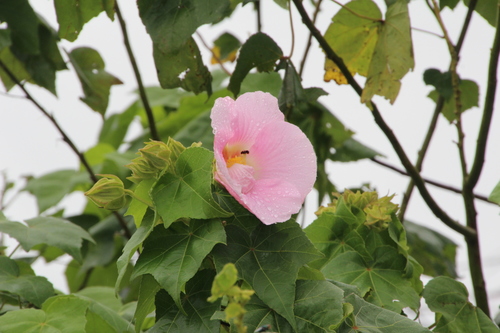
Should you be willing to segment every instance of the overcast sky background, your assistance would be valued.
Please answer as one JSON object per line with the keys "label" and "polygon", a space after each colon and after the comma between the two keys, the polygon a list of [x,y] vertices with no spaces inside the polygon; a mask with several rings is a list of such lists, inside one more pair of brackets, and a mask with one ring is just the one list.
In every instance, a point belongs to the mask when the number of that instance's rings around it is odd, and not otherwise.
{"label": "overcast sky background", "polygon": [[[79,168],[78,160],[48,120],[27,99],[8,97],[0,87],[0,171],[5,171],[9,180],[18,180],[27,175],[39,176],[55,170]],[[391,105],[381,98],[374,98],[383,116],[401,142],[409,157],[414,161],[424,138],[435,104],[426,96],[433,89],[423,83],[422,74],[428,67],[447,71],[450,61],[445,42],[434,35],[412,30],[416,67],[402,81],[402,89],[395,103]],[[321,87],[330,94],[320,99],[348,128],[356,132],[355,138],[383,154],[386,162],[400,167],[399,160],[384,135],[374,122],[369,110],[359,102],[359,98],[351,87],[322,82],[324,55],[314,41],[303,77],[303,87]],[[123,85],[112,87],[108,114],[122,111],[135,100],[136,83],[125,49],[117,20],[111,21],[103,13],[85,25],[78,39],[73,44],[65,41],[61,44],[68,51],[80,46],[88,46],[98,50],[106,63],[106,70],[123,81]],[[28,89],[43,106],[51,112],[79,149],[83,151],[95,145],[102,121],[100,116],[78,100],[83,94],[76,74],[73,70],[58,72],[57,79],[58,98],[35,86],[28,84]],[[466,134],[466,152],[470,167],[475,148],[476,136],[482,113],[490,48],[492,44],[494,29],[480,16],[474,15],[461,54],[458,70],[461,78],[476,81],[480,87],[480,108],[474,108],[463,114],[463,123]],[[339,189],[358,186],[368,182],[383,195],[397,193],[394,201],[400,203],[409,179],[367,160],[355,163],[329,163],[330,177]],[[500,210],[498,206],[477,201],[479,228],[484,266],[492,314],[496,315],[500,302]],[[456,146],[456,130],[442,116],[424,164],[423,176],[450,185],[461,187],[461,174]],[[151,41],[138,15],[135,1],[117,0],[127,23],[133,49],[146,86],[158,85],[152,54]],[[458,269],[461,279],[471,291],[465,244],[461,236],[442,224],[427,207],[416,191],[405,216],[409,219],[440,231],[459,244],[458,257]],[[252,3],[236,10],[232,17],[214,26],[202,26],[199,32],[210,45],[222,32],[230,31],[243,42],[257,30]],[[493,118],[487,149],[486,163],[475,193],[488,196],[500,178],[500,117],[497,113]],[[279,44],[285,55],[290,55],[291,39],[288,12],[269,0],[262,2],[263,32],[267,33]],[[439,28],[424,1],[413,0],[409,5],[412,27],[428,30],[441,35]],[[465,221],[462,199],[459,195],[429,186],[431,193],[445,211],[458,221]],[[15,199],[4,213],[9,219],[19,221],[37,216],[36,202],[31,195],[24,193]],[[467,8],[460,3],[453,12],[447,8],[441,13],[453,41],[457,40]],[[297,12],[293,9],[293,21],[295,29],[295,47],[292,58],[296,66],[300,64],[308,33]],[[45,276],[59,289],[67,290],[62,274],[64,267],[62,260],[48,266],[40,262],[36,267],[37,274]],[[57,23],[52,0],[29,1],[37,11],[56,29]],[[317,24],[320,31],[325,32],[332,17],[340,6],[325,0]],[[67,215],[80,213],[82,206],[82,193],[74,193],[64,200],[59,207],[65,207]],[[307,213],[308,223],[313,220],[314,200],[310,198]],[[210,59],[210,52],[199,43],[206,65]],[[21,91],[15,87],[8,95],[22,96]],[[131,139],[140,127],[136,124],[129,134]],[[313,8],[308,1],[303,1],[311,16]],[[384,1],[376,0],[378,4],[385,13]],[[7,237],[8,244],[13,248],[16,243]],[[21,189],[24,184],[21,180],[16,187]],[[365,79],[356,77],[361,84]]]}

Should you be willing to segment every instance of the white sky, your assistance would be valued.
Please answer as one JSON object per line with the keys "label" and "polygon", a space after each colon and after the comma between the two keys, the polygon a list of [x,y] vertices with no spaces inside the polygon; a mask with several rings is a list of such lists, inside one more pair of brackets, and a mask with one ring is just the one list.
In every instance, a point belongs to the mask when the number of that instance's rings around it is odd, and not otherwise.
{"label": "white sky", "polygon": [[[63,141],[51,123],[26,99],[6,97],[2,86],[0,97],[0,170],[5,170],[10,180],[17,180],[27,175],[39,176],[60,169],[76,169],[79,161]],[[444,41],[432,35],[413,30],[416,68],[403,79],[402,89],[396,103],[392,106],[381,98],[374,98],[386,121],[393,129],[411,159],[415,159],[434,109],[434,103],[425,96],[433,89],[422,82],[422,73],[430,67],[446,71],[450,61]],[[303,79],[304,87],[320,86],[330,94],[320,100],[349,128],[356,132],[355,138],[385,155],[387,162],[400,167],[399,160],[384,135],[374,122],[369,110],[363,106],[352,88],[323,82],[323,54],[314,41]],[[125,84],[112,87],[108,114],[123,111],[135,98],[136,82],[126,54],[117,20],[111,22],[104,13],[86,24],[76,43],[63,42],[64,48],[69,51],[79,46],[89,46],[98,50],[106,63],[106,70],[121,79]],[[29,84],[28,89],[43,106],[52,113],[80,150],[86,150],[96,143],[101,124],[100,116],[78,100],[82,93],[80,83],[72,70],[57,73],[58,98],[35,86]],[[475,14],[462,50],[458,70],[461,78],[476,81],[480,87],[480,107],[469,110],[462,116],[466,134],[466,150],[469,166],[475,150],[476,135],[479,125],[484,98],[487,69],[494,30],[479,16]],[[400,201],[408,183],[407,178],[368,161],[355,163],[329,163],[330,177],[339,188],[352,187],[368,182],[382,195],[396,193],[395,201]],[[500,277],[499,206],[477,201],[478,221],[485,272],[492,314],[497,314],[500,302]],[[424,165],[423,176],[460,188],[461,174],[456,146],[456,130],[442,116]],[[133,48],[146,86],[159,85],[151,53],[151,42],[139,18],[134,1],[117,0],[127,23]],[[423,224],[441,232],[459,244],[458,269],[461,278],[471,293],[464,240],[460,235],[446,227],[429,210],[416,192],[406,213],[407,219]],[[256,23],[252,3],[236,10],[232,18],[214,26],[202,26],[200,33],[209,44],[223,32],[229,31],[243,41],[256,31]],[[476,190],[478,194],[488,195],[500,178],[499,165],[500,117],[497,113],[493,118],[487,150],[486,164]],[[263,2],[263,31],[271,36],[281,47],[285,55],[290,54],[291,42],[288,13],[269,0]],[[465,220],[462,201],[459,195],[428,186],[434,197],[445,211],[460,222]],[[4,213],[12,220],[28,219],[37,216],[36,202],[29,194],[22,193]],[[410,13],[413,27],[441,33],[424,1],[410,1]],[[467,9],[460,4],[454,11],[444,9],[443,16],[453,41],[457,39]],[[308,32],[302,24],[298,14],[294,9],[295,47],[292,59],[299,66]],[[37,264],[37,273],[48,277],[59,289],[68,290],[61,280],[62,265],[56,263],[49,266]],[[37,0],[30,3],[54,27],[58,27],[52,0]],[[320,31],[325,32],[331,18],[338,9],[338,5],[325,1],[317,25]],[[75,193],[63,201],[62,207],[67,207],[67,214],[79,213],[81,206],[81,193]],[[205,62],[209,63],[210,53],[199,43]],[[21,91],[17,88],[10,91],[12,95],[21,96]],[[308,210],[307,220],[312,221],[313,207]],[[308,1],[303,2],[311,15],[312,9]],[[376,0],[384,13],[384,1]]]}

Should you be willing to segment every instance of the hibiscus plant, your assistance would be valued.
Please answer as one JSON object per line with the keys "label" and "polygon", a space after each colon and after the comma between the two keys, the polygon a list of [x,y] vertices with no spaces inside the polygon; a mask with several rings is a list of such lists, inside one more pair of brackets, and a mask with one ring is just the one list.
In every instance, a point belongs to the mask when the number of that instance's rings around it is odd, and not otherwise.
{"label": "hibiscus plant", "polygon": [[[500,39],[497,0],[426,0],[436,26],[414,28],[410,23],[411,2],[406,0],[333,0],[335,12],[322,11],[323,1],[277,0],[268,8],[263,1],[137,0],[138,15],[152,43],[152,56],[140,61],[154,63],[159,86],[144,86],[120,7],[126,1],[50,0],[58,27],[54,28],[36,12],[33,0],[0,0],[0,78],[7,94],[22,94],[52,123],[78,159],[81,167],[28,178],[21,190],[35,197],[40,215],[21,222],[10,216],[7,199],[21,188],[5,179],[0,198],[0,245],[9,237],[16,245],[0,247],[0,333],[39,332],[395,332],[498,332],[488,298],[478,234],[477,196],[473,193],[482,171],[494,104]],[[435,127],[431,126],[416,162],[411,161],[398,137],[384,119],[377,104],[393,104],[405,87],[402,80],[415,66],[412,30],[433,29],[431,38],[449,50],[450,65],[445,72],[430,68],[424,72],[424,82],[435,89],[429,95],[435,106],[434,121],[442,114],[458,132],[457,142],[463,176],[464,221],[456,221],[436,200],[420,171]],[[56,95],[56,72],[71,68],[80,82],[86,107],[98,113],[103,121],[96,146],[82,152],[58,120],[36,99],[35,85]],[[99,51],[87,46],[71,46],[100,13],[118,22],[126,48],[121,56],[132,64],[139,97],[124,111],[107,114],[111,88],[123,82],[108,72]],[[471,18],[487,21],[494,33],[477,141],[469,169],[464,146],[463,112],[479,104],[478,84],[459,77],[460,53]],[[366,183],[350,190],[334,186],[341,176],[331,172],[337,162],[372,161],[386,166],[382,154],[394,153],[404,169],[392,168],[407,176],[410,182],[404,195],[379,194]],[[350,104],[363,107],[390,143],[394,152],[377,152],[360,142],[332,111],[342,108],[325,104],[325,95],[338,93],[341,86],[354,92]],[[456,244],[445,235],[404,218],[414,188],[438,220],[466,240],[474,297],[457,278],[455,263]],[[266,8],[290,14],[290,26],[272,26],[293,39],[290,54],[261,27]],[[214,29],[246,9],[258,27],[242,41],[239,23],[206,42],[199,31],[208,24]],[[68,293],[33,271],[32,264],[43,259],[48,263],[66,256],[65,275]],[[314,73],[316,80],[334,81],[321,88],[304,86],[304,69],[309,52],[324,60],[324,72]],[[442,13],[453,14],[458,7],[466,13],[457,41],[450,37]],[[76,215],[60,211],[62,199],[75,192],[84,193],[85,206]],[[425,302],[432,319],[427,325],[418,317]],[[500,203],[500,184],[486,200],[490,204]],[[303,43],[305,54],[292,56],[294,44]],[[306,214],[304,207],[314,207],[315,214]],[[316,20],[321,16],[329,18],[325,25]]]}

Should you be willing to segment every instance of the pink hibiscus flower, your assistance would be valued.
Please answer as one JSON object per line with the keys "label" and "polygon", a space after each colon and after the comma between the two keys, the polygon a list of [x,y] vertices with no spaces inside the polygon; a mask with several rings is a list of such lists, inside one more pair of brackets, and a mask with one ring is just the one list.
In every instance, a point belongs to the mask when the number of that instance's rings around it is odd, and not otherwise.
{"label": "pink hibiscus flower", "polygon": [[279,109],[277,99],[268,93],[255,92],[243,94],[235,100],[228,97],[217,99],[211,113],[212,124],[214,135],[214,153],[216,161],[215,179],[223,185],[236,200],[256,216],[265,224],[270,224],[287,221],[291,216],[299,211],[306,196],[311,190],[316,178],[316,156],[310,142],[304,133],[296,126],[285,121],[283,113]]}

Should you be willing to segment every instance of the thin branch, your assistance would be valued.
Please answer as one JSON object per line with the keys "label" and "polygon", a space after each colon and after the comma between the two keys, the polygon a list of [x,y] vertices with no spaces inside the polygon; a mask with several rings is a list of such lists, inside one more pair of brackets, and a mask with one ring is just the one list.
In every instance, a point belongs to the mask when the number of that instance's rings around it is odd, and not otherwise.
{"label": "thin branch", "polygon": [[413,27],[411,27],[411,29],[416,31],[429,34],[439,38],[444,39],[444,36],[442,35],[440,35],[431,31],[419,28]]}
{"label": "thin branch", "polygon": [[139,69],[132,50],[129,39],[126,27],[126,24],[123,18],[117,2],[115,2],[115,9],[122,32],[125,46],[132,66],[137,83],[141,100],[145,110],[149,125],[152,140],[160,141],[161,139],[157,130],[155,121],[153,113],[148,100]]}
{"label": "thin branch", "polygon": [[261,32],[262,28],[261,15],[261,10],[260,1],[255,1],[254,3],[254,7],[256,11],[257,21],[257,32]]}
{"label": "thin branch", "polygon": [[219,56],[216,55],[212,48],[210,48],[208,44],[205,41],[201,34],[197,31],[196,30],[196,34],[206,49],[210,51],[212,55],[212,56],[220,66],[223,71],[229,76],[230,76],[233,74],[227,70],[223,64],[223,63],[219,57]]}
{"label": "thin branch", "polygon": [[[302,75],[305,65],[306,60],[308,56],[309,51],[312,44],[312,39],[313,35],[310,31],[309,34],[306,46],[302,60],[300,64],[299,76],[302,77]],[[313,17],[312,21],[313,25],[315,25],[320,9],[321,4],[323,0],[317,0]]]}
{"label": "thin branch", "polygon": [[[489,132],[494,109],[494,104],[496,95],[497,79],[498,60],[500,52],[500,23],[497,23],[497,27],[493,45],[491,51],[491,55],[488,73],[488,86],[487,86],[483,116],[479,130],[476,152],[471,170],[466,185],[469,188],[474,188],[479,178],[484,164],[487,141]],[[497,15],[497,18],[500,22],[500,15]],[[499,13],[500,11],[500,3],[499,5]]]}
{"label": "thin branch", "polygon": [[[436,187],[450,191],[459,194],[463,193],[462,189],[448,185],[443,184],[426,178],[422,178],[425,182]],[[375,158],[370,158],[370,160],[377,164],[378,164],[394,171],[402,175],[409,176],[408,172]],[[497,203],[491,202],[485,195],[474,194],[474,198],[491,204],[495,204]]]}
{"label": "thin branch", "polygon": [[[403,165],[415,183],[422,197],[435,216],[452,229],[469,238],[476,236],[476,231],[455,221],[444,212],[434,200],[428,191],[422,178],[417,170],[412,164],[406,155],[401,145],[390,128],[383,119],[375,103],[371,101],[368,103],[371,107],[372,113],[375,121],[384,133],[392,145]],[[351,87],[356,91],[360,97],[362,93],[362,89],[354,79],[341,58],[336,54],[323,37],[322,35],[312,23],[303,6],[301,0],[293,0],[294,3],[302,18],[303,22],[311,32],[322,48],[328,58],[335,62],[346,78]]]}
{"label": "thin branch", "polygon": [[[77,156],[84,167],[88,173],[91,180],[95,183],[97,182],[97,178],[90,165],[83,154],[77,149],[75,145],[60,126],[54,117],[45,110],[31,95],[24,86],[17,78],[11,70],[0,59],[0,66],[14,83],[19,86],[24,93],[27,99],[31,101],[52,123],[56,128],[62,137],[64,141],[68,144],[71,149]],[[122,227],[127,238],[131,238],[131,233],[126,224],[122,216],[116,212],[112,212],[116,217],[120,223]]]}
{"label": "thin branch", "polygon": [[[440,95],[437,100],[435,109],[428,132],[421,149],[420,148],[416,164],[417,171],[421,171],[424,159],[431,139],[434,132],[437,119],[444,105],[444,98]],[[473,0],[469,3],[467,15],[461,30],[459,40],[455,48],[456,55],[459,57],[462,45],[470,24],[470,20],[477,2],[477,0]],[[405,212],[414,188],[414,184],[413,180],[410,180],[402,201],[399,216],[400,220],[403,221]],[[432,7],[429,2],[426,3],[432,12]],[[444,35],[439,37],[444,39]]]}
{"label": "thin branch", "polygon": [[[423,162],[436,128],[438,119],[444,105],[444,98],[441,96],[439,96],[436,105],[427,133],[421,148],[418,153],[417,161],[416,162],[415,167],[420,173],[422,169]],[[401,205],[398,215],[400,221],[404,221],[405,214],[410,200],[412,195],[415,184],[411,178],[410,181],[404,194]]]}
{"label": "thin branch", "polygon": [[289,14],[289,18],[291,34],[291,39],[292,37],[291,44],[291,49],[288,58],[291,58],[293,54],[294,50],[295,42],[295,34],[294,30],[292,13],[291,6],[289,6],[288,10]]}

